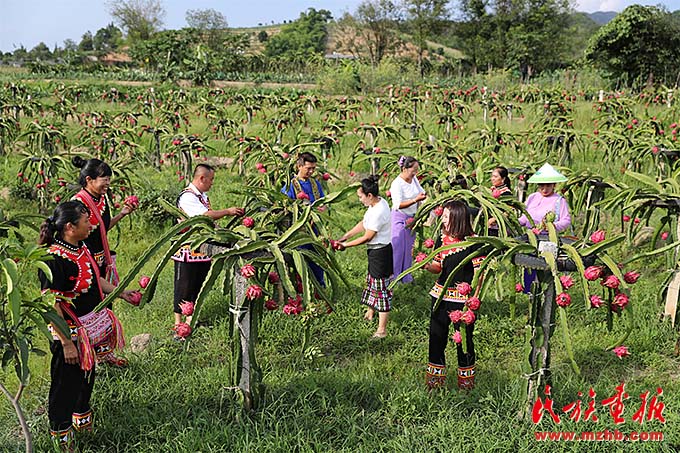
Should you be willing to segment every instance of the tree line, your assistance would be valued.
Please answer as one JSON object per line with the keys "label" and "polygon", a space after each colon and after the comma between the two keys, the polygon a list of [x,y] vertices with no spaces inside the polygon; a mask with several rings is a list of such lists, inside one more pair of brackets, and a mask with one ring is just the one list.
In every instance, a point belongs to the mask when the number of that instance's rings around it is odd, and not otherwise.
{"label": "tree line", "polygon": [[225,15],[213,9],[188,10],[185,15],[187,27],[177,30],[162,30],[165,11],[161,0],[124,0],[108,3],[113,22],[93,33],[86,31],[79,43],[69,40],[51,50],[42,42],[29,51],[22,47],[0,57],[5,61],[60,61],[72,66],[87,64],[86,55],[102,55],[123,49],[132,59],[132,65],[157,74],[163,79],[180,73],[200,84],[241,71],[256,73],[264,71],[296,71],[322,64],[332,29],[333,47],[345,59],[378,67],[385,59],[415,62],[421,77],[453,66],[461,74],[473,74],[509,69],[525,82],[542,73],[567,68],[595,67],[621,85],[638,86],[660,83],[676,86],[679,76],[677,69],[680,58],[680,10],[672,13],[660,6],[631,5],[602,27],[585,14],[574,11],[570,0],[443,0],[365,0],[354,10],[335,20],[329,11],[311,8],[301,13],[297,19],[278,27],[246,33],[229,28]]}

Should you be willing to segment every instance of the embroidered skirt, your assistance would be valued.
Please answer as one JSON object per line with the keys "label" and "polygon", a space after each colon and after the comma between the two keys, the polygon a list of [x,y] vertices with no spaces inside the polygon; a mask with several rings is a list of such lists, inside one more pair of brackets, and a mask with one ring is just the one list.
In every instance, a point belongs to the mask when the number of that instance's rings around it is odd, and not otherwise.
{"label": "embroidered skirt", "polygon": [[368,274],[366,280],[366,287],[363,292],[361,303],[370,307],[379,312],[389,312],[391,309],[392,291],[387,288],[391,280],[389,277],[385,278],[376,278]]}
{"label": "embroidered skirt", "polygon": [[105,309],[99,312],[91,312],[79,318],[80,321],[85,328],[90,342],[98,359],[100,360],[112,353],[114,349],[120,349],[124,346],[124,342],[120,324],[111,310]]}
{"label": "embroidered skirt", "polygon": [[371,246],[367,249],[368,263],[368,271],[365,288],[362,295],[362,304],[366,305],[380,312],[389,312],[391,309],[392,291],[387,289],[391,281],[392,267],[392,248],[391,243],[383,246]]}

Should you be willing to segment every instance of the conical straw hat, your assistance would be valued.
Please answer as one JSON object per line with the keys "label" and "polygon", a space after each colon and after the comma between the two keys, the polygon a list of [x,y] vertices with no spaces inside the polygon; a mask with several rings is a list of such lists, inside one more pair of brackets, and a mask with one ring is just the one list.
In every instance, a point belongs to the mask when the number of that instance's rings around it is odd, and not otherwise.
{"label": "conical straw hat", "polygon": [[550,164],[546,163],[533,175],[526,181],[529,183],[553,183],[564,182],[568,179],[562,174],[556,170]]}

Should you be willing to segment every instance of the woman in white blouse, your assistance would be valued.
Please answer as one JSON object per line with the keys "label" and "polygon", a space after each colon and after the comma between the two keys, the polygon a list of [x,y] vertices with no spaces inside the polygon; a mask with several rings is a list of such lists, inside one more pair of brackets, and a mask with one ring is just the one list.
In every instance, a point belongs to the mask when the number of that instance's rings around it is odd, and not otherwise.
{"label": "woman in white blouse", "polygon": [[[413,157],[401,156],[398,162],[401,172],[392,183],[390,189],[392,201],[392,236],[391,240],[393,251],[393,270],[395,278],[412,265],[412,252],[415,239],[415,235],[408,226],[415,215],[419,205],[427,197],[416,176],[419,169],[419,162]],[[413,281],[413,277],[408,274],[402,278],[401,283],[409,283]]]}
{"label": "woman in white blouse", "polygon": [[[362,220],[340,238],[340,249],[365,244],[367,245],[368,271],[365,290],[363,291],[361,303],[368,307],[363,318],[372,321],[377,310],[379,319],[378,328],[372,337],[376,338],[385,338],[389,311],[391,311],[392,291],[388,288],[392,271],[392,252],[390,227],[391,223],[389,204],[379,196],[379,189],[377,180],[373,177],[363,179],[357,193],[358,198],[367,209]],[[350,240],[349,239],[362,233],[360,237]]]}

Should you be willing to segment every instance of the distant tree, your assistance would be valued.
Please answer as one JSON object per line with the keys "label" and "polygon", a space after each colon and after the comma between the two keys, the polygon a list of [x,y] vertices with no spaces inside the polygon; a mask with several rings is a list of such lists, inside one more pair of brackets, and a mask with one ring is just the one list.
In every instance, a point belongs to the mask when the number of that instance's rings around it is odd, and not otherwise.
{"label": "distant tree", "polygon": [[463,20],[453,25],[453,32],[458,40],[457,45],[471,64],[473,71],[479,69],[506,68],[519,69],[525,80],[538,71],[564,66],[565,61],[573,61],[575,57],[570,57],[570,49],[574,41],[567,34],[572,26],[570,0],[460,0],[460,9]]}
{"label": "distant tree", "polygon": [[15,61],[20,61],[24,60],[28,58],[28,52],[24,46],[20,44],[19,48],[17,48],[12,52],[12,56]]}
{"label": "distant tree", "polygon": [[204,41],[208,47],[216,51],[219,51],[223,34],[228,25],[225,16],[221,13],[213,9],[207,9],[201,10],[198,9],[194,10],[187,10],[185,17],[187,24],[192,28],[199,30],[204,37]]}
{"label": "distant tree", "polygon": [[268,33],[264,30],[262,30],[258,33],[257,38],[260,43],[263,43],[267,41],[269,37]]}
{"label": "distant tree", "polygon": [[92,32],[88,31],[87,32],[83,34],[80,42],[78,46],[79,50],[85,52],[91,51],[95,48],[94,47]]}
{"label": "distant tree", "polygon": [[448,6],[448,0],[402,0],[404,9],[406,13],[407,27],[418,47],[418,65],[421,75],[424,73],[423,62],[424,53],[427,48],[427,40],[441,32],[444,27],[449,16]]}
{"label": "distant tree", "polygon": [[494,63],[493,52],[491,43],[492,41],[494,26],[494,18],[492,14],[487,11],[488,7],[488,0],[460,0],[460,9],[462,20],[456,23],[453,27],[453,32],[458,41],[456,44],[463,52],[466,58],[471,65],[473,72],[476,72],[478,68],[482,68],[490,66]]}
{"label": "distant tree", "polygon": [[214,61],[216,68],[225,73],[242,71],[243,67],[246,50],[250,47],[251,39],[248,33],[227,33],[224,37],[223,44],[219,52],[216,52]]}
{"label": "distant tree", "polygon": [[566,40],[565,32],[569,24],[570,5],[568,0],[525,0],[525,4],[515,17],[508,30],[509,41],[508,52],[508,59],[511,66],[519,68],[524,80],[529,79],[535,72],[554,67],[555,63],[563,60]]}
{"label": "distant tree", "polygon": [[61,61],[67,64],[79,64],[82,60],[82,56],[78,49],[78,44],[74,41],[70,39],[66,39],[63,43],[63,47],[54,53],[54,57],[61,59]]}
{"label": "distant tree", "polygon": [[624,79],[628,84],[639,83],[651,84],[656,78],[660,78],[665,74],[672,71],[674,80],[680,60],[680,28],[676,20],[665,10],[659,7],[651,6],[631,5],[600,29],[591,39],[585,54],[586,60],[610,72],[614,77]]}
{"label": "distant tree", "polygon": [[299,18],[291,23],[283,27],[280,33],[269,38],[266,44],[265,53],[268,57],[291,56],[303,56],[324,53],[328,36],[327,23],[332,19],[332,15],[329,11],[322,9],[317,11],[313,8],[309,8],[306,12],[302,12]]}
{"label": "distant tree", "polygon": [[163,24],[163,19],[166,13],[161,0],[110,0],[107,4],[109,11],[115,22],[119,24],[131,41],[146,40],[155,32],[159,30]]}
{"label": "distant tree", "polygon": [[66,51],[77,51],[78,49],[78,44],[74,41],[71,39],[66,39],[63,43],[63,50]]}
{"label": "distant tree", "polygon": [[200,43],[200,39],[199,32],[194,29],[183,29],[179,30],[165,30],[154,34],[152,38],[144,41],[137,41],[131,46],[130,55],[136,62],[145,67],[155,70],[163,70],[164,68],[177,67],[181,66],[184,60],[191,57],[193,48]]}
{"label": "distant tree", "polygon": [[29,58],[38,61],[44,61],[49,59],[52,57],[52,53],[49,48],[44,42],[41,42],[33,48],[28,54]]}
{"label": "distant tree", "polygon": [[93,38],[93,45],[95,50],[104,52],[108,52],[118,48],[122,40],[122,31],[111,22],[107,27],[102,28],[97,31]]}
{"label": "distant tree", "polygon": [[225,16],[220,12],[213,9],[197,9],[193,10],[187,10],[185,16],[186,21],[189,27],[201,30],[214,30],[225,29],[228,25]]}
{"label": "distant tree", "polygon": [[357,8],[354,15],[346,14],[337,22],[341,30],[338,40],[343,48],[347,48],[351,53],[368,56],[372,65],[377,66],[384,57],[401,46],[402,42],[398,35],[397,25],[401,18],[399,6],[390,0],[364,0]]}

